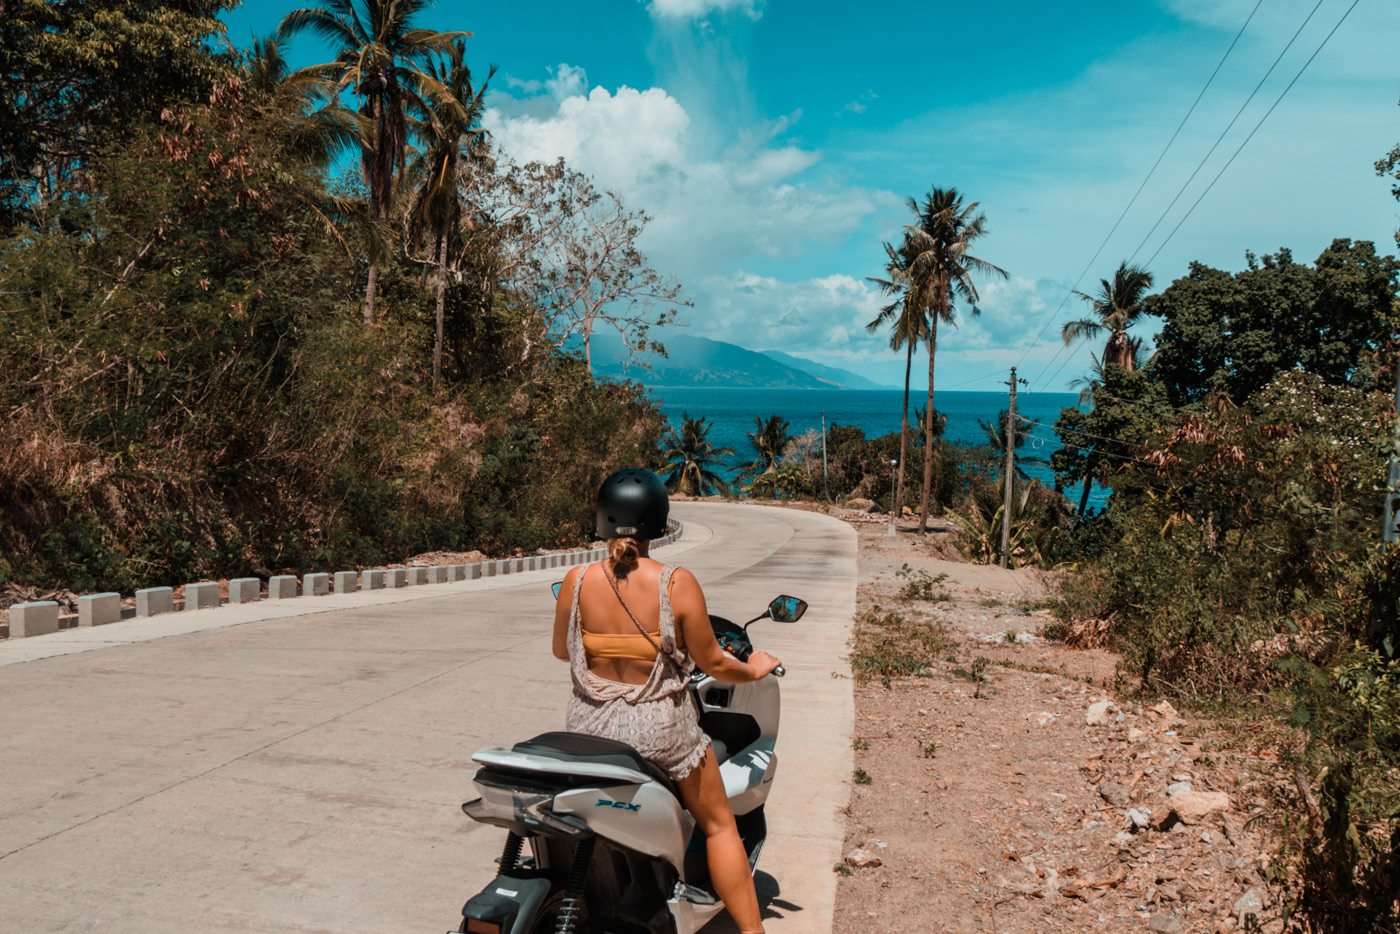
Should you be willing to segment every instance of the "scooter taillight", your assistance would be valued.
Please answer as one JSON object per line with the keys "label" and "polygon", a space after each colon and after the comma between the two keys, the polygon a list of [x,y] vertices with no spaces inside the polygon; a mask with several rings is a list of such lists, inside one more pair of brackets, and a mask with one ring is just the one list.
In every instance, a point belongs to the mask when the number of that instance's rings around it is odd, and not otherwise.
{"label": "scooter taillight", "polygon": [[467,919],[467,925],[466,929],[469,934],[501,934],[502,928],[500,923],[473,919]]}

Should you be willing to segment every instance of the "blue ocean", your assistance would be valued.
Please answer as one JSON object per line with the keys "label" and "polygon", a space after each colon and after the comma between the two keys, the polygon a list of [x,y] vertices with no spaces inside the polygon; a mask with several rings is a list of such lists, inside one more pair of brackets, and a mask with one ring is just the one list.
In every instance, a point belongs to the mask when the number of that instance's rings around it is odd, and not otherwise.
{"label": "blue ocean", "polygon": [[[673,426],[679,426],[683,414],[707,419],[713,424],[708,437],[714,445],[731,447],[736,453],[729,461],[736,466],[750,462],[754,453],[747,434],[755,430],[755,418],[766,419],[775,413],[788,421],[791,436],[821,430],[822,423],[859,426],[871,438],[900,431],[902,390],[695,388],[651,387],[649,392]],[[1017,452],[1027,473],[1052,486],[1053,476],[1048,464],[1049,456],[1060,446],[1052,428],[1062,409],[1078,404],[1075,393],[1020,393],[1017,397],[1018,414],[1039,422],[1031,428],[1029,442]],[[987,392],[935,391],[934,408],[948,416],[945,439],[956,442],[986,443],[986,434],[978,421],[995,425],[1000,411],[1007,408],[1007,395]],[[910,392],[910,423],[914,425],[914,410],[926,404],[925,392]]]}

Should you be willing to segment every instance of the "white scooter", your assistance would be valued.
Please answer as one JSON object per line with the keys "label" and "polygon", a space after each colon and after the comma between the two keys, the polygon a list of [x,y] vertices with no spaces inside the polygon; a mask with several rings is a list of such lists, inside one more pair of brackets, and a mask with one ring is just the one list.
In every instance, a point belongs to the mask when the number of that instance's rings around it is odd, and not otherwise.
{"label": "white scooter", "polygon": [[[461,807],[471,819],[508,830],[498,876],[465,903],[458,932],[499,934],[695,934],[724,907],[710,887],[704,839],[681,802],[675,783],[626,744],[580,734],[551,731],[512,746],[481,749],[472,758],[483,766],[472,780],[480,796]],[[780,717],[779,687],[774,676],[741,686],[720,682],[697,670],[691,680],[701,708],[700,723],[711,740],[752,870],[766,837],[764,806],[776,769],[775,747]],[[711,615],[711,625],[722,648],[744,661],[753,650],[746,629],[760,619],[795,623],[808,607],[803,600],[786,595],[775,598],[764,613],[742,626]]]}

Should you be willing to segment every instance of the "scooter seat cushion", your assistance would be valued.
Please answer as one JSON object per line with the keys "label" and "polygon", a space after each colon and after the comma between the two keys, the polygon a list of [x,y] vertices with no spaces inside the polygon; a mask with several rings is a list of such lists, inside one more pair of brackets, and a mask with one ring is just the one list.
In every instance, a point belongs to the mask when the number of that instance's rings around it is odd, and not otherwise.
{"label": "scooter seat cushion", "polygon": [[620,766],[640,772],[660,784],[679,799],[680,793],[677,785],[663,770],[642,756],[630,746],[621,742],[585,734],[560,731],[551,731],[512,746],[513,751],[562,759]]}

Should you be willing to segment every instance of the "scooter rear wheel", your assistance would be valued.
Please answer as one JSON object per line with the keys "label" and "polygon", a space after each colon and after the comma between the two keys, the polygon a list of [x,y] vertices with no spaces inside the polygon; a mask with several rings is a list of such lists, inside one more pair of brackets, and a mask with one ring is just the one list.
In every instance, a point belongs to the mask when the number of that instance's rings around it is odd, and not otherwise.
{"label": "scooter rear wheel", "polygon": [[[562,916],[567,893],[562,889],[556,889],[546,899],[542,905],[534,923],[529,930],[529,934],[558,934],[558,927]],[[593,934],[586,904],[580,901],[574,914],[575,920],[571,934]]]}

